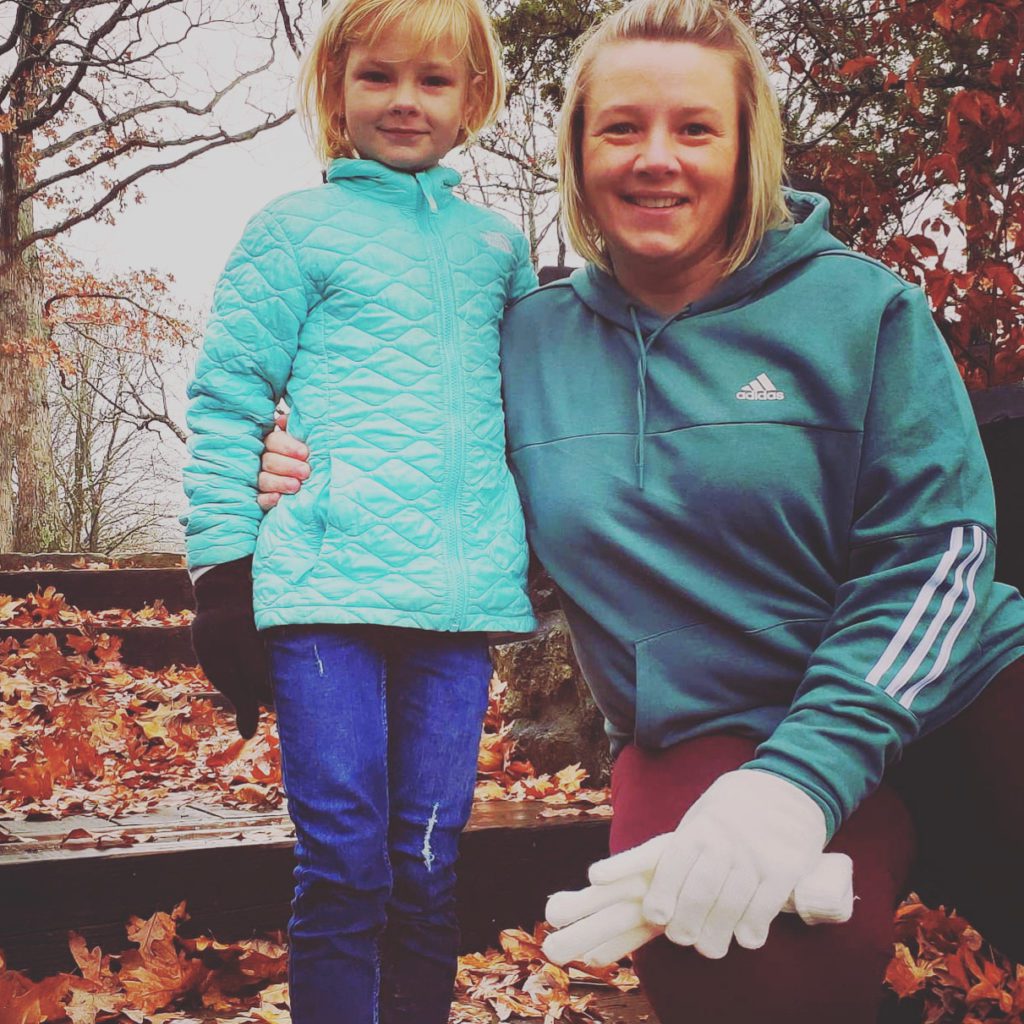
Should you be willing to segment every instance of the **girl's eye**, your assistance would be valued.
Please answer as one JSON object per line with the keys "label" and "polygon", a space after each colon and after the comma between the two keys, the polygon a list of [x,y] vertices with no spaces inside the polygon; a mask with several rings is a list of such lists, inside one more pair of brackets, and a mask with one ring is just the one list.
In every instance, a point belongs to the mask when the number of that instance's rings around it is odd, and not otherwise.
{"label": "girl's eye", "polygon": [[387,75],[382,71],[372,70],[368,70],[360,73],[358,77],[362,80],[373,83],[385,83],[387,80]]}
{"label": "girl's eye", "polygon": [[448,86],[452,84],[450,79],[444,76],[438,76],[428,76],[425,80],[425,84],[429,87],[434,87],[439,88]]}

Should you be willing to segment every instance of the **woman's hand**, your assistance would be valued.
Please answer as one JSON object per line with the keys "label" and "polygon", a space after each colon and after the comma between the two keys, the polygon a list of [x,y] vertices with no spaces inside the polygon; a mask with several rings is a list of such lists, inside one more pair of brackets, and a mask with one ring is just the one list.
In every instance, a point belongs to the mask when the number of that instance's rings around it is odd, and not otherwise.
{"label": "woman's hand", "polygon": [[740,768],[719,778],[688,811],[675,831],[590,867],[590,882],[599,887],[642,872],[653,871],[641,908],[644,920],[665,929],[666,937],[679,945],[692,945],[707,958],[725,957],[733,937],[743,948],[758,949],[766,942],[770,925],[802,881],[816,870],[826,838],[826,820],[818,804],[792,783],[770,773]]}
{"label": "woman's hand", "polygon": [[[598,876],[616,876],[614,881],[594,884],[583,890],[556,893],[548,900],[545,917],[555,929],[544,941],[543,952],[553,962],[559,964],[576,961],[591,965],[603,965],[613,963],[665,932],[665,926],[651,923],[644,916],[642,907],[655,871],[674,835],[670,833],[657,836],[639,846],[594,865]],[[853,908],[852,860],[845,854],[829,853],[820,855],[813,869],[798,882],[781,911],[798,914],[805,924],[842,923],[851,919]],[[708,956],[703,944],[697,943],[696,950]]]}
{"label": "woman's hand", "polygon": [[278,413],[275,417],[277,428],[264,438],[265,448],[261,461],[261,471],[258,477],[258,504],[265,512],[274,507],[283,493],[296,493],[310,474],[308,447],[287,433],[287,417]]}
{"label": "woman's hand", "polygon": [[[827,840],[825,813],[803,790],[779,776],[758,770],[740,769],[720,776],[686,813],[663,850],[643,904],[644,916],[654,924],[664,924],[668,939],[681,945],[694,945],[706,956],[717,959],[726,955],[732,938],[749,950],[765,944],[771,923],[782,909],[800,880],[815,867]],[[606,881],[600,864],[593,866],[590,875],[592,883]]]}

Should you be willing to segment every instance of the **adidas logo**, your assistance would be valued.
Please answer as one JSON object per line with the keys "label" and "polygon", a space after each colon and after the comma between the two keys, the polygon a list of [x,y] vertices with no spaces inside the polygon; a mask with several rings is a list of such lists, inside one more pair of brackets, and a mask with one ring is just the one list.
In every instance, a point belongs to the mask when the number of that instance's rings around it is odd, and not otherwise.
{"label": "adidas logo", "polygon": [[765,373],[761,373],[753,380],[741,388],[736,394],[736,398],[742,400],[785,400],[785,393],[777,389],[770,379]]}

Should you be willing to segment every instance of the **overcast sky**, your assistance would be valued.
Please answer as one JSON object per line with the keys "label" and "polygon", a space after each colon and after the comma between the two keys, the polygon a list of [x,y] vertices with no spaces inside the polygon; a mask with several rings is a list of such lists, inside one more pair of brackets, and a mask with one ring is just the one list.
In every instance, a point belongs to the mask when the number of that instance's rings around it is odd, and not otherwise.
{"label": "overcast sky", "polygon": [[92,223],[82,224],[70,237],[68,247],[81,258],[94,259],[101,270],[115,271],[152,268],[175,276],[177,297],[205,313],[217,277],[248,218],[270,199],[287,191],[320,182],[320,170],[296,117],[246,143],[224,147],[172,171],[143,178],[145,201],[117,214],[114,226]]}

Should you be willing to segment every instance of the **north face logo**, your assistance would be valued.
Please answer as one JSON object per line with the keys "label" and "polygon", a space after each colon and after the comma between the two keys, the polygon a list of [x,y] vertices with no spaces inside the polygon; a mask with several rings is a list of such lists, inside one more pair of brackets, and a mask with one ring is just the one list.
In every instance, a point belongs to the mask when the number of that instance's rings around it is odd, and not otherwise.
{"label": "north face logo", "polygon": [[511,241],[507,236],[499,232],[485,232],[482,237],[483,241],[492,247],[500,250],[509,254],[513,254],[513,249]]}

